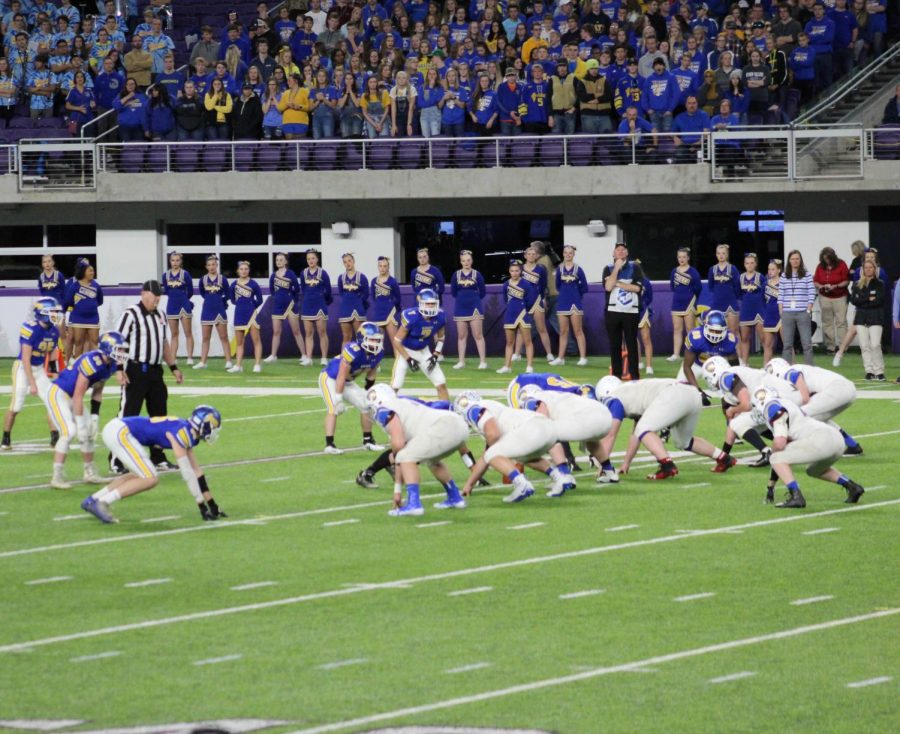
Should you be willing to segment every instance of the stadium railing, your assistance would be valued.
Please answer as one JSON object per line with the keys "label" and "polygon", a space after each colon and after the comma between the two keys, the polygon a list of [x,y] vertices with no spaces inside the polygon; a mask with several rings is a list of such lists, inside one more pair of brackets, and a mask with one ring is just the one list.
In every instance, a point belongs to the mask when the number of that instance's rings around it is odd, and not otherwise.
{"label": "stadium railing", "polygon": [[0,145],[0,175],[13,174],[17,172],[17,145]]}
{"label": "stadium railing", "polygon": [[88,190],[95,188],[96,182],[96,146],[90,142],[83,143],[76,138],[70,139],[24,139],[19,142],[16,152],[15,172],[17,173],[19,191],[38,190],[58,190],[65,189]]}

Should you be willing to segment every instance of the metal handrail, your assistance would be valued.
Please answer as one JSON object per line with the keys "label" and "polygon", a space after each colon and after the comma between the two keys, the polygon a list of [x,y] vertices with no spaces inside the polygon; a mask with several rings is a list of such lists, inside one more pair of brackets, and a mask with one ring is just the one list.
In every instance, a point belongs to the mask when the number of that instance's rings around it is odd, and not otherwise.
{"label": "metal handrail", "polygon": [[832,106],[850,93],[850,92],[900,55],[900,42],[889,48],[878,57],[864,67],[858,69],[840,84],[826,97],[799,115],[794,121],[795,125],[809,123],[813,118]]}

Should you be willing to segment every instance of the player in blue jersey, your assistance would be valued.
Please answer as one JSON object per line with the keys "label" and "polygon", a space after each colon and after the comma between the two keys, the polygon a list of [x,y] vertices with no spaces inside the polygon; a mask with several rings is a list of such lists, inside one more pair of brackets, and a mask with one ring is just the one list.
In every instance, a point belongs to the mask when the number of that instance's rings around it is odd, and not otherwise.
{"label": "player in blue jersey", "polygon": [[423,289],[428,289],[436,293],[439,303],[444,292],[445,286],[445,282],[441,271],[430,263],[429,250],[425,247],[417,249],[417,256],[418,266],[411,271],[409,281],[412,287],[414,294],[418,295]]}
{"label": "player in blue jersey", "polygon": [[685,339],[685,347],[684,360],[677,379],[700,389],[698,378],[702,364],[711,356],[721,356],[733,365],[738,365],[737,348],[737,339],[734,333],[728,329],[725,315],[721,311],[711,310],[705,314],[702,325],[691,330]]}
{"label": "player in blue jersey", "polygon": [[232,369],[231,354],[231,348],[228,337],[227,322],[227,308],[229,300],[230,287],[227,278],[219,272],[219,263],[217,255],[211,254],[206,257],[206,266],[207,274],[202,277],[199,282],[200,294],[203,300],[201,315],[202,336],[200,361],[194,365],[193,369],[206,369],[213,327],[217,331],[225,360],[225,370]]}
{"label": "player in blue jersey", "polygon": [[745,272],[740,275],[740,286],[742,295],[739,315],[740,329],[740,337],[738,349],[740,364],[747,366],[752,345],[754,331],[756,331],[759,342],[763,342],[763,326],[765,318],[765,280],[763,276],[758,270],[758,258],[755,252],[745,253],[744,262]]}
{"label": "player in blue jersey", "polygon": [[690,265],[690,248],[682,247],[677,250],[677,266],[671,271],[670,282],[672,294],[673,352],[666,360],[673,363],[680,358],[684,335],[694,329],[697,301],[702,291],[702,283],[700,273]]}
{"label": "player in blue jersey", "polygon": [[[17,415],[23,409],[26,395],[39,396],[44,403],[51,383],[44,366],[46,362],[55,373],[59,339],[58,325],[63,321],[62,308],[55,298],[43,295],[33,304],[30,318],[21,325],[19,333],[19,353],[12,366],[11,401],[4,420],[2,441],[0,441],[0,451],[11,449],[11,434]],[[54,425],[50,422],[50,442],[53,447],[59,437]]]}
{"label": "player in blue jersey", "polygon": [[319,254],[311,249],[306,252],[307,267],[301,272],[300,285],[302,295],[301,318],[304,324],[306,343],[306,356],[311,362],[314,342],[314,330],[318,335],[321,355],[320,364],[328,365],[329,339],[327,333],[328,308],[333,299],[330,277],[326,271],[319,266]]}
{"label": "player in blue jersey", "polygon": [[[449,401],[449,393],[446,386],[446,379],[439,363],[443,350],[445,333],[446,315],[440,307],[438,294],[430,289],[424,289],[417,294],[417,307],[403,310],[400,319],[400,327],[394,339],[395,359],[392,376],[391,387],[398,392],[403,386],[407,372],[423,370],[427,378],[435,387],[440,399]],[[433,339],[435,342],[434,349],[430,348]]]}
{"label": "player in blue jersey", "polygon": [[503,324],[506,340],[504,365],[495,372],[499,374],[511,373],[511,363],[517,334],[520,335],[525,347],[526,373],[533,372],[534,347],[531,336],[532,320],[531,312],[538,298],[538,291],[529,281],[522,278],[522,262],[516,258],[509,262],[508,270],[509,278],[505,284],[503,293],[505,305]]}
{"label": "player in blue jersey", "polygon": [[[104,384],[113,374],[120,385],[124,384],[123,366],[128,358],[128,345],[120,333],[112,331],[101,336],[98,348],[78,357],[62,372],[48,389],[45,401],[52,421],[60,435],[55,447],[53,473],[50,486],[59,489],[72,488],[64,476],[64,466],[71,442],[78,437],[84,465],[83,481],[91,483],[105,483],[93,463],[94,453],[94,442],[98,432],[100,411]],[[90,388],[90,415],[85,414],[84,397]]]}
{"label": "player in blue jersey", "polygon": [[367,277],[356,270],[354,254],[348,252],[342,255],[342,262],[346,270],[337,277],[337,289],[340,297],[339,316],[339,321],[342,334],[342,343],[347,344],[352,342],[363,321],[365,321],[368,308],[369,284]]}
{"label": "player in blue jersey", "polygon": [[372,308],[370,321],[387,333],[388,340],[392,343],[398,327],[397,317],[402,309],[400,291],[398,282],[390,273],[390,259],[380,255],[377,261],[378,275],[372,279],[370,287]]}
{"label": "player in blue jersey", "polygon": [[568,345],[570,323],[577,343],[580,357],[578,361],[579,366],[587,366],[586,343],[582,325],[584,312],[583,296],[589,290],[584,270],[574,262],[576,248],[570,244],[563,248],[563,261],[556,270],[555,278],[558,292],[557,313],[559,320],[559,349],[557,358],[549,363],[554,366],[564,366],[566,349]]}
{"label": "player in blue jersey", "polygon": [[470,329],[479,357],[478,369],[487,369],[485,340],[483,334],[484,309],[483,300],[486,294],[485,282],[482,274],[473,268],[473,258],[471,250],[462,250],[459,254],[461,268],[450,277],[451,293],[455,300],[453,317],[457,327],[458,361],[452,369],[464,369],[467,340]]}
{"label": "player in blue jersey", "polygon": [[168,256],[169,269],[161,276],[161,282],[164,292],[167,296],[166,316],[171,332],[172,354],[177,356],[180,332],[182,329],[185,336],[187,355],[187,365],[193,365],[194,341],[192,327],[193,306],[191,299],[194,293],[192,276],[183,267],[183,256],[177,252],[170,252]]}
{"label": "player in blue jersey", "polygon": [[229,300],[235,305],[233,321],[236,343],[235,364],[227,371],[231,373],[243,372],[243,360],[246,337],[250,336],[254,351],[254,373],[261,373],[262,346],[259,332],[258,313],[263,301],[262,292],[256,281],[250,278],[250,261],[242,260],[237,263],[237,278],[231,282],[229,290]]}
{"label": "player in blue jersey", "polygon": [[738,269],[729,263],[730,246],[726,244],[720,244],[716,248],[717,263],[709,268],[708,275],[708,283],[712,296],[711,308],[722,312],[727,317],[727,326],[733,333],[737,334],[739,325],[739,300],[741,296],[740,279]]}
{"label": "player in blue jersey", "polygon": [[778,300],[780,279],[783,268],[783,262],[779,259],[774,259],[769,261],[764,295],[765,303],[763,326],[764,338],[763,337],[764,353],[763,360],[765,365],[769,362],[775,353],[778,337],[781,331],[781,314]]}
{"label": "player in blue jersey", "polygon": [[98,307],[103,304],[103,290],[95,278],[95,269],[86,258],[78,258],[75,274],[67,283],[62,306],[68,313],[68,327],[70,331],[71,341],[67,346],[66,363],[72,358],[96,348],[98,344],[100,320]]}
{"label": "player in blue jersey", "polygon": [[[340,454],[344,452],[335,445],[334,438],[337,416],[344,412],[348,403],[360,412],[364,447],[369,450],[383,451],[383,447],[375,443],[372,434],[372,425],[366,401],[366,392],[374,383],[378,368],[383,356],[383,335],[375,324],[365,321],[358,330],[354,341],[344,346],[341,355],[330,360],[320,374],[319,385],[327,410],[325,421],[325,454]],[[365,372],[365,389],[356,384],[355,378]]]}
{"label": "player in blue jersey", "polygon": [[271,354],[262,361],[269,363],[277,361],[283,325],[287,321],[299,350],[301,366],[307,366],[313,363],[306,356],[306,349],[299,322],[299,315],[296,309],[296,302],[300,295],[300,286],[297,276],[289,267],[288,253],[280,252],[275,254],[275,269],[270,275],[269,280],[272,326]]}
{"label": "player in blue jersey", "polygon": [[222,423],[220,412],[211,406],[201,405],[194,410],[189,419],[174,417],[152,417],[136,416],[112,419],[102,430],[103,441],[112,454],[127,469],[125,473],[82,501],[81,508],[105,523],[117,522],[108,507],[118,501],[153,488],[159,483],[157,471],[149,455],[148,447],[159,447],[173,452],[182,476],[198,506],[202,519],[209,521],[227,517],[219,508],[211,493],[204,473],[197,462],[193,449],[202,441],[212,443],[217,439]]}

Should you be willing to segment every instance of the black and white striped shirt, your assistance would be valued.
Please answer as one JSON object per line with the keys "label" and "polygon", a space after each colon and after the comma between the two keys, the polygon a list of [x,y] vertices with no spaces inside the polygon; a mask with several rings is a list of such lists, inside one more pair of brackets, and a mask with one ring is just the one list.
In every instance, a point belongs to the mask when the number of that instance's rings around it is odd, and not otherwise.
{"label": "black and white striped shirt", "polygon": [[146,309],[141,302],[125,310],[119,319],[117,330],[122,334],[129,344],[129,360],[133,362],[154,365],[162,364],[164,356],[164,347],[169,338],[168,327],[165,315],[158,310],[151,312]]}

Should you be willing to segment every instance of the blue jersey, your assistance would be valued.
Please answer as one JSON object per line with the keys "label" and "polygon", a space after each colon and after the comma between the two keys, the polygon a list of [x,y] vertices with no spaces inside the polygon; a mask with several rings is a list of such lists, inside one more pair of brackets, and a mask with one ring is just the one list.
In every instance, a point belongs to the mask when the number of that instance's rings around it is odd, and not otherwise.
{"label": "blue jersey", "polygon": [[157,417],[134,416],[120,419],[125,423],[133,437],[142,445],[148,447],[159,447],[163,449],[170,449],[175,448],[166,434],[171,435],[176,445],[187,450],[191,449],[199,443],[199,439],[191,428],[189,421],[176,417]]}
{"label": "blue jersey", "polygon": [[725,358],[736,354],[737,342],[735,335],[729,331],[721,342],[714,344],[710,343],[704,335],[702,327],[698,327],[691,330],[685,338],[685,349],[697,355],[698,361],[702,363],[712,356],[721,356]]}
{"label": "blue jersey", "polygon": [[414,293],[418,294],[422,289],[431,289],[435,291],[440,299],[444,292],[445,284],[442,273],[434,266],[430,264],[426,271],[422,272],[418,267],[411,270],[409,281],[412,286]]}
{"label": "blue jersey", "polygon": [[388,276],[383,282],[377,277],[371,281],[370,290],[373,307],[371,319],[376,325],[383,326],[387,324],[389,320],[393,320],[396,314],[401,308],[401,296],[397,280],[392,276]]}
{"label": "blue jersey", "polygon": [[312,269],[307,268],[302,271],[300,279],[300,286],[302,293],[302,304],[301,315],[306,318],[317,318],[323,316],[327,316],[328,306],[332,301],[331,284],[329,275],[321,268]]}
{"label": "blue jersey", "polygon": [[300,295],[300,286],[296,275],[291,269],[285,269],[280,275],[278,271],[271,273],[269,280],[269,287],[271,295],[273,315],[283,316],[291,308]]}
{"label": "blue jersey", "polygon": [[103,294],[101,286],[94,279],[87,285],[83,285],[73,278],[67,284],[64,299],[64,308],[70,312],[69,319],[69,324],[75,326],[99,326],[99,313],[98,308],[103,302]]}
{"label": "blue jersey", "polygon": [[588,385],[582,385],[574,383],[554,373],[524,373],[517,376],[509,385],[507,396],[509,405],[514,408],[520,408],[518,401],[518,389],[532,384],[543,391],[561,392],[595,399],[594,390]]}
{"label": "blue jersey", "polygon": [[695,307],[696,301],[702,290],[702,284],[699,272],[691,266],[683,273],[677,267],[672,270],[670,277],[670,284],[673,293],[672,312],[676,315],[684,315]]}
{"label": "blue jersey", "polygon": [[340,298],[339,320],[364,319],[368,306],[369,285],[367,277],[358,271],[351,277],[346,271],[338,276],[337,287]]}
{"label": "blue jersey", "polygon": [[331,379],[337,379],[341,364],[347,363],[349,372],[348,379],[352,380],[361,373],[377,368],[384,356],[384,351],[374,354],[365,351],[358,343],[350,342],[344,346],[340,356],[331,359],[323,370]]}
{"label": "blue jersey", "polygon": [[32,351],[30,360],[30,364],[35,367],[43,366],[46,356],[52,354],[58,345],[59,337],[59,331],[56,326],[52,325],[45,326],[34,321],[26,321],[21,325],[19,335],[19,351],[17,359],[21,361],[23,358],[22,347],[30,346]]}
{"label": "blue jersey", "polygon": [[201,321],[206,324],[213,323],[218,319],[224,322],[226,318],[229,293],[229,282],[220,272],[215,278],[208,275],[202,277],[199,284],[200,294],[203,299]]}
{"label": "blue jersey", "polygon": [[427,348],[433,336],[445,328],[446,317],[442,309],[435,317],[429,318],[422,316],[416,308],[409,308],[402,311],[400,320],[401,326],[407,328],[407,333],[401,342],[406,349],[419,350]]}
{"label": "blue jersey", "polygon": [[38,288],[42,297],[48,296],[56,299],[62,307],[64,303],[66,284],[65,276],[57,270],[53,270],[49,277],[42,271],[38,279]]}
{"label": "blue jersey", "polygon": [[729,264],[722,268],[717,265],[711,266],[708,273],[708,282],[712,295],[712,308],[723,312],[738,311],[738,301],[741,295],[740,277],[737,267]]}
{"label": "blue jersey", "polygon": [[486,293],[484,278],[477,270],[472,269],[467,273],[460,269],[455,272],[451,278],[451,293],[455,299],[454,308],[454,319],[470,320],[475,317],[485,315],[482,301]]}
{"label": "blue jersey", "polygon": [[54,383],[61,391],[72,397],[74,393],[79,376],[83,376],[87,379],[89,387],[107,380],[118,369],[113,362],[107,362],[103,354],[98,350],[93,350],[80,356],[58,376]]}
{"label": "blue jersey", "polygon": [[166,311],[166,316],[179,316],[183,313],[191,314],[193,308],[190,300],[193,295],[193,279],[187,271],[180,269],[179,271],[169,270],[162,275],[161,283],[164,291],[168,297]]}

